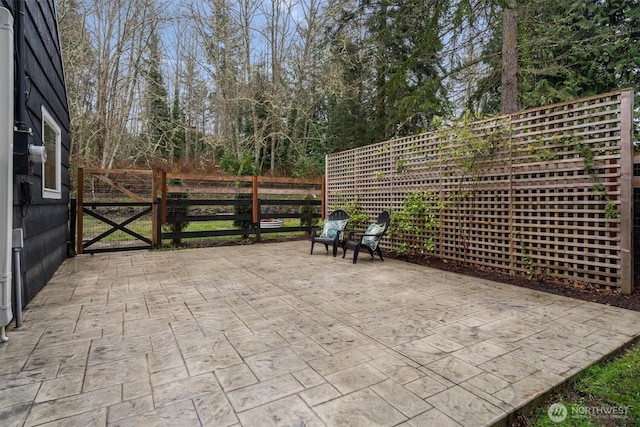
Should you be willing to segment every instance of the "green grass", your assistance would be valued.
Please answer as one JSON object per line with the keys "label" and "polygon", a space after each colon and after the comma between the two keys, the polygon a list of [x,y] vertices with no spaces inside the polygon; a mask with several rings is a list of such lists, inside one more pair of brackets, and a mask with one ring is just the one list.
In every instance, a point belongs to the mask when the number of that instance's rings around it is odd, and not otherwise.
{"label": "green grass", "polygon": [[[231,219],[227,221],[195,221],[189,222],[188,227],[183,231],[204,231],[227,230],[236,229]],[[111,226],[86,215],[83,226],[84,236],[97,236],[110,229]],[[148,219],[140,218],[127,225],[126,228],[143,235],[151,235],[152,220]],[[107,237],[105,241],[112,240],[130,239],[134,238],[121,231],[116,231]],[[293,227],[300,226],[300,219],[296,218],[289,218],[284,220],[285,227]],[[128,218],[109,218],[116,223],[122,222]],[[164,228],[163,231],[168,232]]]}
{"label": "green grass", "polygon": [[[192,221],[184,231],[188,232],[193,231],[205,231],[228,230],[236,229],[233,224],[232,219],[227,221]],[[84,228],[84,239],[93,238],[110,229],[111,226],[85,214]],[[126,228],[146,237],[151,238],[152,223],[151,219],[140,218],[127,225]],[[128,242],[138,240],[132,236],[122,231],[117,230],[104,238],[100,242],[107,243]],[[242,235],[234,236],[207,237],[183,239],[184,242],[200,242],[209,240],[214,241],[243,241]],[[278,232],[276,233],[262,233],[262,240],[275,239],[281,237],[289,237],[299,235],[305,235],[305,232]],[[300,218],[288,218],[283,220],[286,227],[295,227],[300,225]],[[112,221],[119,223],[127,219],[127,217],[117,218],[109,217]],[[169,229],[163,228],[164,233]],[[164,238],[162,242],[167,242]]]}
{"label": "green grass", "polygon": [[[580,427],[603,426],[640,426],[640,343],[635,343],[621,354],[609,360],[596,364],[581,374],[566,387],[555,393],[543,404],[533,410],[525,425],[543,427],[554,427],[563,426]],[[563,422],[553,422],[548,413],[549,406],[555,403],[562,403],[567,409],[567,417]]]}

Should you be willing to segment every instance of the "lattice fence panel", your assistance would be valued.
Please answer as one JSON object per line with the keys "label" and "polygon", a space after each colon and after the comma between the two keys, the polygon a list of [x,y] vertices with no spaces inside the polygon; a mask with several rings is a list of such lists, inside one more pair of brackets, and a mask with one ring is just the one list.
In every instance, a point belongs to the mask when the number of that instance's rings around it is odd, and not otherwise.
{"label": "lattice fence panel", "polygon": [[[329,210],[345,201],[359,200],[361,207],[373,220],[382,209],[400,210],[408,194],[426,190],[437,193],[444,207],[439,213],[440,224],[434,256],[490,268],[513,274],[548,277],[607,286],[620,286],[622,258],[621,236],[629,230],[620,217],[626,218],[633,200],[632,187],[626,184],[625,161],[632,165],[630,137],[631,122],[624,106],[633,105],[631,91],[627,90],[526,111],[514,115],[473,123],[469,126],[402,138],[330,155],[327,159],[327,206]],[[427,236],[396,233],[382,242],[383,249],[394,250],[404,244],[419,246]]]}

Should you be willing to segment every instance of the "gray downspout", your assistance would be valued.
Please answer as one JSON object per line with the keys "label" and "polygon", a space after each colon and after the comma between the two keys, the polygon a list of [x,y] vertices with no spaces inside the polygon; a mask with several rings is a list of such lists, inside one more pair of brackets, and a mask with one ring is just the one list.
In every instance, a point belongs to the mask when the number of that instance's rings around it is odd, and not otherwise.
{"label": "gray downspout", "polygon": [[18,328],[22,325],[22,292],[21,269],[21,253],[23,246],[23,239],[22,228],[17,229],[13,229],[12,243],[13,257],[13,272],[15,300],[15,327]]}
{"label": "gray downspout", "polygon": [[14,63],[13,28],[13,17],[7,8],[0,8],[0,58],[4,59],[0,67],[0,342],[6,342],[8,339],[6,335],[6,326],[12,321],[11,274],[11,269],[13,206],[13,140],[14,118]]}

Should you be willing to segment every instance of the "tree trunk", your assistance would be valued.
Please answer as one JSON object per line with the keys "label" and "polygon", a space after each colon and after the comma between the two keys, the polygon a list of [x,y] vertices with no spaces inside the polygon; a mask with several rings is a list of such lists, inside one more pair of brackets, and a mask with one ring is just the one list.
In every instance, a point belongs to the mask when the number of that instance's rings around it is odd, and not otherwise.
{"label": "tree trunk", "polygon": [[501,74],[502,90],[501,98],[502,104],[502,114],[508,114],[513,113],[519,110],[518,101],[518,80],[517,76],[518,66],[517,35],[518,28],[517,5],[517,0],[507,0],[507,7],[503,12],[503,35],[502,58],[502,76]]}

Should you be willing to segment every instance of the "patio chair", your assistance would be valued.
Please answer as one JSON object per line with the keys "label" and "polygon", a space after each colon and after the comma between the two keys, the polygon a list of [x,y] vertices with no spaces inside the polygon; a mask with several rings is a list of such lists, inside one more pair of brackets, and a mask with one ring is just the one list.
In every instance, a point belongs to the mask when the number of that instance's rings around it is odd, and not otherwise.
{"label": "patio chair", "polygon": [[366,248],[373,259],[374,257],[374,252],[378,254],[381,261],[384,261],[381,250],[378,244],[380,240],[385,234],[389,226],[390,220],[390,215],[388,211],[383,211],[378,217],[375,223],[371,224],[364,233],[358,233],[351,231],[343,245],[343,257],[344,259],[348,248],[354,249],[353,264],[357,263],[359,253],[362,248]]}
{"label": "patio chair", "polygon": [[337,253],[337,249],[344,237],[344,230],[348,221],[349,216],[347,212],[343,210],[334,210],[329,216],[325,222],[321,233],[318,236],[317,232],[319,228],[312,229],[311,246],[311,253],[312,255],[315,243],[320,243],[325,245],[325,249],[328,251],[328,246],[331,244],[333,248],[333,256],[336,257]]}

